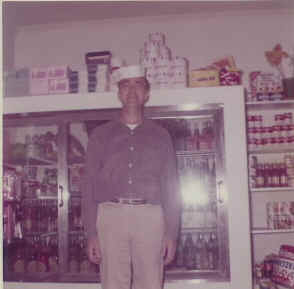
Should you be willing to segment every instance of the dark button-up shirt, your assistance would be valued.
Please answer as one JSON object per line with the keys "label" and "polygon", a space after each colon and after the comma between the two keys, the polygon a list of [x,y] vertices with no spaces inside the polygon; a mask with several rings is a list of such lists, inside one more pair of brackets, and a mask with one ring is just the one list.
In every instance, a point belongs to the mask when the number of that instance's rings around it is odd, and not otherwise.
{"label": "dark button-up shirt", "polygon": [[85,174],[83,185],[82,200],[82,212],[85,229],[88,237],[97,235],[96,228],[97,209],[99,203],[109,201],[115,198],[139,198],[146,199],[149,203],[162,205],[164,212],[167,237],[176,240],[178,231],[180,210],[180,198],[179,185],[176,164],[176,157],[171,139],[166,129],[158,125],[152,120],[145,119],[142,123],[133,129],[131,129],[120,121],[114,120],[95,128],[89,139],[86,157]]}

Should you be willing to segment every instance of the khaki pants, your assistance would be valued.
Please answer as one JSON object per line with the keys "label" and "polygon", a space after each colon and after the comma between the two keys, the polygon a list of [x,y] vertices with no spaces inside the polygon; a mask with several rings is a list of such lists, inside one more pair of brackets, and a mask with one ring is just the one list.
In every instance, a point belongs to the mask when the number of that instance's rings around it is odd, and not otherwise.
{"label": "khaki pants", "polygon": [[160,205],[129,205],[106,202],[99,205],[97,220],[97,226],[102,258],[100,269],[102,286],[103,289],[161,289],[163,281],[163,251],[164,221],[162,209]]}

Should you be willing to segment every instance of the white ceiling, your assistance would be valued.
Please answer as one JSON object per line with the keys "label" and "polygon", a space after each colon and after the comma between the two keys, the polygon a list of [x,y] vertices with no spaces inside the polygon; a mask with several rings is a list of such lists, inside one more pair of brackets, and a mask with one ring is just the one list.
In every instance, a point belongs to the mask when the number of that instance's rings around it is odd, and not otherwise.
{"label": "white ceiling", "polygon": [[240,1],[172,1],[148,1],[37,1],[33,1],[29,2],[25,1],[4,1],[2,5],[4,25],[7,24],[19,26],[20,25],[33,25],[72,21],[97,20],[122,17],[153,16],[173,14],[196,13],[226,11],[234,11],[247,9],[249,11],[259,9],[281,9],[294,8],[294,0],[278,0],[270,1],[264,0],[250,1],[246,0]]}

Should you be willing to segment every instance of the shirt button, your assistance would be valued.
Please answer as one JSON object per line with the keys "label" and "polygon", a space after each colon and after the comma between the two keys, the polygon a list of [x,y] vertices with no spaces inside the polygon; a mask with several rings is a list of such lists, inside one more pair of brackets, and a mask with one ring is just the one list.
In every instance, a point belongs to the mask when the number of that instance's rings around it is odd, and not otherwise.
{"label": "shirt button", "polygon": [[134,135],[134,131],[132,129],[130,132],[131,135]]}
{"label": "shirt button", "polygon": [[132,168],[133,167],[133,163],[130,162],[128,165],[129,168]]}
{"label": "shirt button", "polygon": [[130,151],[134,151],[134,146],[131,146],[129,147]]}
{"label": "shirt button", "polygon": [[130,184],[130,186],[133,182],[130,178],[128,181],[128,184]]}

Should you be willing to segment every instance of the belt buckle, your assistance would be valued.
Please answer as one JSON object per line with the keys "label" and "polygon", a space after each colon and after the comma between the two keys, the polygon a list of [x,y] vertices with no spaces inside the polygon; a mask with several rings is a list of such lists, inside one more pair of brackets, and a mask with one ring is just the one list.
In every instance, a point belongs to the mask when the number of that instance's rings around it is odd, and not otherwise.
{"label": "belt buckle", "polygon": [[117,202],[124,204],[134,205],[138,205],[145,204],[146,202],[146,200],[142,199],[129,199],[121,198],[117,200],[119,201]]}
{"label": "belt buckle", "polygon": [[143,199],[130,199],[129,202],[129,204],[133,205],[137,205],[144,204],[147,202]]}

